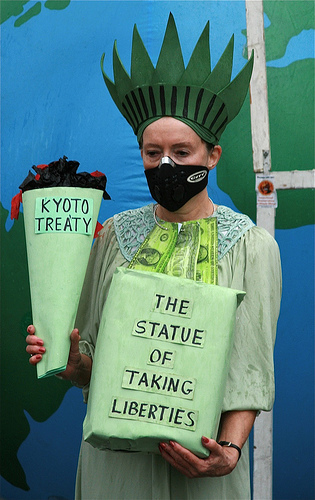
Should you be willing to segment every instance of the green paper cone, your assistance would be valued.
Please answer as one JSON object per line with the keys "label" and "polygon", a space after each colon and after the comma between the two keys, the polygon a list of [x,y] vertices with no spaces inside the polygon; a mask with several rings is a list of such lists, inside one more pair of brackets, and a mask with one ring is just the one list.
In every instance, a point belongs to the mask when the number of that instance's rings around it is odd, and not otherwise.
{"label": "green paper cone", "polygon": [[23,193],[23,206],[32,307],[33,323],[36,329],[36,335],[44,340],[46,352],[42,359],[37,365],[37,374],[38,378],[49,376],[65,370],[67,364],[70,344],[70,334],[73,329],[79,301],[89,257],[102,196],[102,191],[97,189],[68,187],[53,187],[49,188],[30,190]]}
{"label": "green paper cone", "polygon": [[166,440],[175,440],[202,458],[209,453],[201,444],[201,436],[216,438],[221,412],[234,332],[235,315],[238,304],[245,293],[231,289],[152,272],[118,268],[114,274],[108,297],[103,311],[93,363],[87,412],[83,427],[84,439],[97,448],[104,449],[136,451],[159,453],[158,444]]}

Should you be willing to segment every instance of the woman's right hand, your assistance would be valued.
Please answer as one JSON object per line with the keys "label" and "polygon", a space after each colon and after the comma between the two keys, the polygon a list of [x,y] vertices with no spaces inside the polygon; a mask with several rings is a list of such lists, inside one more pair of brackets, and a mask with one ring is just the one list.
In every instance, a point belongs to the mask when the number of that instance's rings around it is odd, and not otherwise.
{"label": "woman's right hand", "polygon": [[26,338],[27,345],[26,350],[27,353],[30,354],[29,362],[30,364],[35,366],[39,361],[41,361],[43,355],[46,351],[43,340],[39,338],[35,335],[35,329],[34,325],[29,325],[27,329],[28,334]]}
{"label": "woman's right hand", "polygon": [[[83,386],[89,383],[91,375],[92,363],[91,358],[84,354],[81,354],[79,350],[79,342],[81,338],[78,329],[74,329],[71,333],[70,338],[70,345],[69,356],[66,370],[57,374],[56,377],[66,380],[70,380],[79,386]],[[34,366],[43,359],[42,358],[46,351],[43,340],[39,338],[35,335],[35,329],[34,325],[30,325],[27,329],[28,334],[26,338],[27,345],[26,350],[30,355],[29,363]]]}

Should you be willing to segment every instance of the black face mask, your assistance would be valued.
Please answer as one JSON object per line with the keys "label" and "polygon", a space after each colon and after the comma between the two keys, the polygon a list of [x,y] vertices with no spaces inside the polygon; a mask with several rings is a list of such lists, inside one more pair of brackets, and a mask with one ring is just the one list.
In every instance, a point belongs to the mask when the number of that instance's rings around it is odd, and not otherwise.
{"label": "black face mask", "polygon": [[163,157],[159,165],[155,168],[144,170],[151,195],[158,203],[169,211],[174,212],[178,210],[194,196],[203,190],[207,185],[209,172],[207,166],[178,165],[170,157]]}

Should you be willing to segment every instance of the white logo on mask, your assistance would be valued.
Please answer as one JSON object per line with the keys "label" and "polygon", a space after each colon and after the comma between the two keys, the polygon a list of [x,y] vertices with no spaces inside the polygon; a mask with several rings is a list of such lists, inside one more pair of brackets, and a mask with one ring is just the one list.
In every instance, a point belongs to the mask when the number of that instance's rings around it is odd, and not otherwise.
{"label": "white logo on mask", "polygon": [[187,182],[194,183],[200,182],[202,180],[206,177],[207,173],[206,171],[200,171],[191,175],[187,178]]}

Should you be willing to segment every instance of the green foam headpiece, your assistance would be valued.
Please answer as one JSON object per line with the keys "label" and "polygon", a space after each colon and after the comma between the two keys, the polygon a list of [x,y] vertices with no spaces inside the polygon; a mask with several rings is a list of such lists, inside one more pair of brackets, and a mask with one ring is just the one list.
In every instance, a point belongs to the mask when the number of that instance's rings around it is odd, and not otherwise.
{"label": "green foam headpiece", "polygon": [[162,46],[156,67],[154,67],[136,27],[134,25],[131,60],[131,76],[127,73],[118,55],[116,41],[113,50],[113,60],[114,82],[106,75],[103,66],[105,54],[101,57],[101,67],[105,83],[116,105],[133,129],[139,141],[146,126],[161,117],[168,116],[181,120],[188,125],[206,142],[217,144],[223,131],[239,112],[246,96],[253,66],[253,51],[249,60],[235,78],[231,82],[234,38],[233,35],[215,68],[211,72],[209,40],[209,21],[206,25],[197,43],[186,68],[184,63],[177,30],[173,16],[170,14]]}

